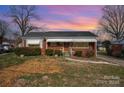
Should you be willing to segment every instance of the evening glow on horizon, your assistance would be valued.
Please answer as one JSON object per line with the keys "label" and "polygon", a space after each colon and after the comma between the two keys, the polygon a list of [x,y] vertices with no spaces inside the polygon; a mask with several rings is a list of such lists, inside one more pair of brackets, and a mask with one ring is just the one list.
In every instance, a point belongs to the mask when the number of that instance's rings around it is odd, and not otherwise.
{"label": "evening glow on horizon", "polygon": [[[96,30],[98,26],[98,22],[102,14],[102,11],[101,10],[103,6],[87,5],[70,5],[72,6],[68,5],[42,5],[40,6],[36,6],[38,7],[36,11],[37,13],[41,18],[40,20],[32,20],[32,22],[31,23],[39,27],[46,26],[44,27],[48,29],[49,30],[55,30],[53,31],[58,30],[65,31],[69,30],[67,31],[79,30],[84,31],[88,30],[93,31],[91,30]],[[9,6],[0,6],[0,20],[1,18],[6,20],[6,16],[2,16],[9,10]]]}

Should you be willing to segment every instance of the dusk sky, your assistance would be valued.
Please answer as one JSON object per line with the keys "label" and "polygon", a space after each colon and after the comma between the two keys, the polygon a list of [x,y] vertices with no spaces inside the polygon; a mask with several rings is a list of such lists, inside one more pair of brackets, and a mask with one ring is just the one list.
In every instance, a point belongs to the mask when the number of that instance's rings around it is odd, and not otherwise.
{"label": "dusk sky", "polygon": [[[33,20],[32,23],[38,26],[43,26],[44,24],[47,29],[48,27],[48,30],[63,30],[61,31],[69,30],[67,31],[74,30],[82,30],[80,31],[87,30],[96,30],[97,26],[98,26],[98,22],[102,14],[102,11],[101,10],[103,6],[100,6],[96,5],[98,6],[92,5],[87,6],[85,5],[75,5],[71,6],[67,5],[68,6],[64,5],[63,6],[57,5],[40,5],[42,6],[38,6],[36,13],[40,15],[41,19],[42,20]],[[8,10],[9,10],[9,6],[0,6],[0,19],[5,19],[5,20],[7,19],[5,15],[6,15]]]}

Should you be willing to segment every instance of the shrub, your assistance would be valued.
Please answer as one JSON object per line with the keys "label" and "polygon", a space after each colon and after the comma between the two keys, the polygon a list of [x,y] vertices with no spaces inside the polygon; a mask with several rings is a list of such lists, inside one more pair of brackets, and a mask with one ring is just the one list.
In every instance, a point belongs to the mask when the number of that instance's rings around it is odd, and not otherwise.
{"label": "shrub", "polygon": [[14,51],[16,55],[21,56],[19,55],[30,56],[34,56],[42,54],[41,53],[41,52],[40,48],[31,48],[27,47],[24,47],[20,48],[16,48]]}
{"label": "shrub", "polygon": [[111,56],[112,54],[112,48],[109,48],[107,51],[107,55]]}
{"label": "shrub", "polygon": [[55,50],[54,53],[54,55],[62,56],[63,54],[61,50]]}
{"label": "shrub", "polygon": [[7,51],[7,52],[12,53],[10,52],[14,52],[14,48],[13,50],[12,48]]}
{"label": "shrub", "polygon": [[54,50],[52,49],[46,49],[46,55],[49,56],[53,56],[54,54]]}
{"label": "shrub", "polygon": [[92,50],[88,51],[87,52],[86,57],[93,57],[94,55],[94,51]]}
{"label": "shrub", "polygon": [[62,56],[63,54],[61,50],[48,49],[46,49],[46,55],[49,56],[53,56],[57,55],[58,56]]}
{"label": "shrub", "polygon": [[111,42],[108,40],[106,40],[102,42],[103,45],[106,49],[107,55],[111,55],[111,47],[110,49],[111,45]]}
{"label": "shrub", "polygon": [[82,51],[75,51],[74,56],[81,57],[82,57]]}

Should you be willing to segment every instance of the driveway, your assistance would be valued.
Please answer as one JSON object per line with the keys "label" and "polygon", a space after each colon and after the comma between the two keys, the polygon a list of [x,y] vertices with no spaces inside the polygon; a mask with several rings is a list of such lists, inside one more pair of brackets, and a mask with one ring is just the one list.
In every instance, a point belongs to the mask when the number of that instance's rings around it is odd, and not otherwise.
{"label": "driveway", "polygon": [[121,65],[119,66],[124,66],[124,60],[118,59],[108,56],[98,54],[97,57],[98,58],[106,61],[111,63]]}

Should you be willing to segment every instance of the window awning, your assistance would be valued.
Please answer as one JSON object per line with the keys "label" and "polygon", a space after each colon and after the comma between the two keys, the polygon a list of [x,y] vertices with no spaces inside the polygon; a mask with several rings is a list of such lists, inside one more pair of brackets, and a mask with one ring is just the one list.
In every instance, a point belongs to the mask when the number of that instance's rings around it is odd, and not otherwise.
{"label": "window awning", "polygon": [[97,42],[97,40],[95,39],[47,39],[47,42]]}
{"label": "window awning", "polygon": [[28,39],[26,40],[27,44],[41,44],[39,43],[43,40],[37,39]]}

